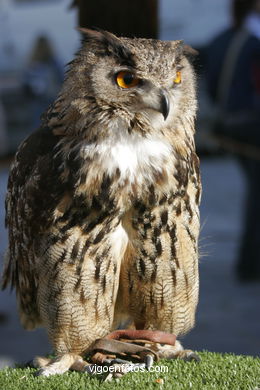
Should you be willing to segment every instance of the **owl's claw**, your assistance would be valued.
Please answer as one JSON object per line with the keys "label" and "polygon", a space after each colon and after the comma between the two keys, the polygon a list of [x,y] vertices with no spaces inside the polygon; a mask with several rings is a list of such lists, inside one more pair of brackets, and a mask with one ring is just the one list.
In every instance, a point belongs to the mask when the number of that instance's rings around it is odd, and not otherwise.
{"label": "owl's claw", "polygon": [[200,362],[201,360],[201,358],[194,352],[190,350],[186,350],[182,351],[184,353],[182,358],[180,355],[180,358],[186,361],[193,361]]}
{"label": "owl's claw", "polygon": [[145,366],[148,371],[149,371],[152,366],[153,366],[154,360],[153,356],[148,354],[147,354],[144,359]]}
{"label": "owl's claw", "polygon": [[115,360],[114,358],[111,362],[112,366],[114,364],[127,364],[132,363],[128,361],[123,359],[117,358]]}

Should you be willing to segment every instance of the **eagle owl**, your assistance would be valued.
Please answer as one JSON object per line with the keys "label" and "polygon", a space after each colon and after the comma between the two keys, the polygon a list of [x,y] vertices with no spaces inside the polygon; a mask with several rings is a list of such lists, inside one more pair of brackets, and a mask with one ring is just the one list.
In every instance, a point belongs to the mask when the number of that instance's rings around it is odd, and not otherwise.
{"label": "eagle owl", "polygon": [[10,283],[16,290],[21,322],[27,330],[43,325],[58,356],[82,355],[96,339],[102,337],[123,323],[132,322],[137,329],[158,329],[179,335],[188,331],[193,325],[198,296],[198,251],[200,184],[199,165],[194,146],[194,119],[196,111],[195,78],[188,57],[190,48],[178,41],[119,38],[108,32],[85,30],[82,47],[70,64],[62,90],[54,103],[44,115],[40,129],[26,139],[19,148],[10,172],[6,202],[6,222],[9,229],[9,247],[6,257],[3,279],[4,288]]}

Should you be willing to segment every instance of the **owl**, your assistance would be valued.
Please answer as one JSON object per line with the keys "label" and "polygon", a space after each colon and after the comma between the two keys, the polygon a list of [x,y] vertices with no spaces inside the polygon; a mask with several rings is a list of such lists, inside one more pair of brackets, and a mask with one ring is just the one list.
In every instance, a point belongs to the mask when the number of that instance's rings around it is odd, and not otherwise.
{"label": "owl", "polygon": [[41,127],[24,141],[19,148],[10,172],[6,202],[6,223],[9,230],[9,248],[7,252],[3,276],[3,289],[9,284],[16,289],[21,324],[27,329],[44,326],[58,358],[40,370],[43,375],[64,372],[80,360],[96,339],[103,337],[126,322],[137,329],[161,330],[179,335],[186,333],[194,324],[199,285],[198,264],[199,208],[201,190],[199,164],[194,145],[194,120],[196,112],[195,76],[189,58],[192,50],[181,41],[164,41],[135,38],[120,38],[108,32],[83,29],[83,45],[69,66],[63,86],[56,100],[43,116]]}

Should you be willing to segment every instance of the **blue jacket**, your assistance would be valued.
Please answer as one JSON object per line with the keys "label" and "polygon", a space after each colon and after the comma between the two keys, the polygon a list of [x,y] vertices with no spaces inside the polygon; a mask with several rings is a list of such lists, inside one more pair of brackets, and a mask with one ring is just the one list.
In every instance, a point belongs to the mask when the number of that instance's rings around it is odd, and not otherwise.
{"label": "blue jacket", "polygon": [[[241,50],[233,72],[232,80],[225,109],[230,112],[234,112],[242,110],[250,110],[255,109],[260,111],[260,40],[252,35],[250,35],[247,39]],[[207,48],[206,59],[206,76],[209,93],[214,102],[216,100],[216,95],[218,86],[218,82],[223,62],[228,48],[232,38],[236,31],[231,28],[223,32],[214,39]]]}

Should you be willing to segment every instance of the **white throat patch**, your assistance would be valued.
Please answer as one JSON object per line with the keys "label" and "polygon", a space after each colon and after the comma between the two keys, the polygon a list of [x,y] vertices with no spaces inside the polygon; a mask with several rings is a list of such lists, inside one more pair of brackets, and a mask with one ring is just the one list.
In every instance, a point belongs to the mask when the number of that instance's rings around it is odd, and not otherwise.
{"label": "white throat patch", "polygon": [[172,152],[172,148],[170,144],[165,141],[165,142],[154,136],[145,137],[137,133],[129,134],[123,129],[120,130],[117,126],[113,131],[114,136],[102,141],[100,144],[90,144],[85,147],[85,153],[89,155],[93,153],[97,154],[103,168],[107,173],[108,175],[112,176],[118,168],[120,171],[120,179],[123,180],[127,179],[131,182],[147,177],[152,177],[151,174],[154,170],[160,171],[164,166],[165,162],[170,156]]}

